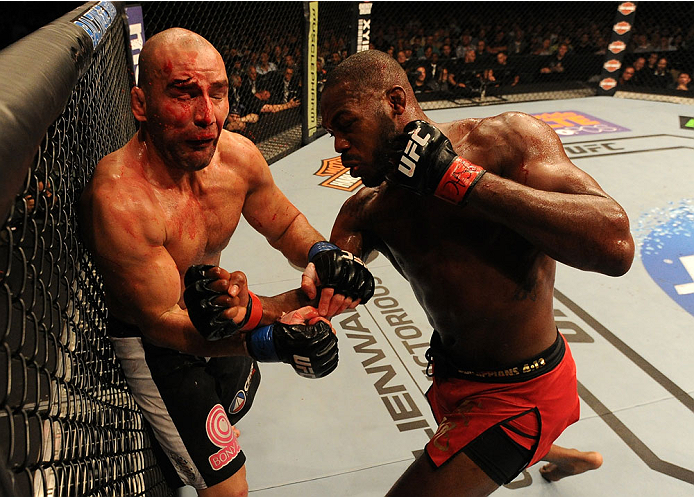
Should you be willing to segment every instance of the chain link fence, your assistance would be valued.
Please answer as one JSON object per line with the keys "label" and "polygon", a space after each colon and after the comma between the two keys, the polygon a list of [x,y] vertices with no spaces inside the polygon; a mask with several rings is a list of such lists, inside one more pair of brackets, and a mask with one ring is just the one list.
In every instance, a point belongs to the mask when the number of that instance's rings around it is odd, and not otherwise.
{"label": "chain link fence", "polygon": [[[124,25],[117,21],[105,34],[90,63],[72,91],[63,112],[46,131],[27,176],[0,231],[0,494],[15,497],[32,496],[132,495],[163,496],[171,494],[158,467],[142,415],[132,399],[105,330],[107,312],[100,277],[78,235],[77,202],[99,159],[123,145],[136,130],[130,109],[128,68]],[[62,29],[75,17],[74,13],[58,22]]]}

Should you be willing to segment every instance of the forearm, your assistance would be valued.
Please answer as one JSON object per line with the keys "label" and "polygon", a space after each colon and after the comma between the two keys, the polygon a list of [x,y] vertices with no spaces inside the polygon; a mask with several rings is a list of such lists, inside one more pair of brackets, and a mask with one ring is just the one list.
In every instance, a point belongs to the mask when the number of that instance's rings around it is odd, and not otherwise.
{"label": "forearm", "polygon": [[244,344],[243,334],[239,333],[230,337],[214,341],[207,341],[192,324],[186,310],[176,306],[176,308],[164,313],[157,319],[143,327],[143,333],[148,340],[158,346],[169,348],[188,354],[203,357],[241,356],[247,354]]}
{"label": "forearm", "polygon": [[285,313],[310,305],[317,306],[317,299],[310,300],[301,289],[296,289],[271,297],[258,297],[262,304],[263,308],[263,314],[259,325],[265,325],[270,324],[280,319]]}
{"label": "forearm", "polygon": [[629,222],[625,212],[615,201],[606,195],[597,193],[571,194],[537,190],[493,174],[487,173],[470,193],[467,200],[470,207],[477,209],[494,221],[510,228],[555,260],[576,268],[617,276],[627,271],[632,263],[634,251],[633,242],[629,229]]}
{"label": "forearm", "polygon": [[301,267],[305,267],[308,262],[308,253],[313,244],[317,242],[326,239],[310,225],[304,215],[298,212],[281,235],[269,242],[273,247],[279,250],[295,265]]}

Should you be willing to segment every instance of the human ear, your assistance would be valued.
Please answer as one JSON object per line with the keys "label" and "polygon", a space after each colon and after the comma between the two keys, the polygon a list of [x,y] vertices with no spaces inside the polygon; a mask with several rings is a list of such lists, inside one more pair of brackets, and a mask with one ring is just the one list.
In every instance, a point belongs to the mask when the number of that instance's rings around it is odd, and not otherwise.
{"label": "human ear", "polygon": [[402,115],[406,108],[406,94],[404,88],[400,86],[393,86],[387,93],[388,102],[396,115]]}
{"label": "human ear", "polygon": [[137,121],[144,122],[146,121],[146,102],[144,92],[142,89],[135,85],[131,90],[131,108],[134,116]]}

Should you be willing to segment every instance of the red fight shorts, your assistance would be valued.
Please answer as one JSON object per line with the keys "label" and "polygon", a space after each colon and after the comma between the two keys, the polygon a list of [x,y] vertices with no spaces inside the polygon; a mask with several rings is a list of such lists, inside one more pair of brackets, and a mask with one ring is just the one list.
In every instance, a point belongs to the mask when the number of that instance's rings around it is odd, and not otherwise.
{"label": "red fight shorts", "polygon": [[434,333],[429,356],[434,372],[434,381],[426,394],[439,428],[425,448],[434,466],[439,467],[462,451],[500,485],[509,483],[525,468],[541,460],[564,429],[578,420],[580,412],[575,363],[564,337],[559,333],[554,344],[537,356],[516,366],[499,371],[466,371],[453,367],[437,349],[438,334]]}

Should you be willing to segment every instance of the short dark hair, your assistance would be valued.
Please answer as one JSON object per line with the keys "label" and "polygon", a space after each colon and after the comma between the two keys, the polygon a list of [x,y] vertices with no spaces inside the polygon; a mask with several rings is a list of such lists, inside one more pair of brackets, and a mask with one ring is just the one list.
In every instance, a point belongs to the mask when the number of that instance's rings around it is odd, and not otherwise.
{"label": "short dark hair", "polygon": [[330,72],[324,86],[324,92],[340,84],[348,84],[351,90],[358,92],[385,90],[389,85],[398,84],[406,88],[409,86],[406,73],[395,59],[386,53],[378,50],[366,50],[352,55],[347,58]]}

